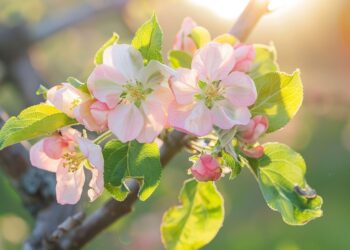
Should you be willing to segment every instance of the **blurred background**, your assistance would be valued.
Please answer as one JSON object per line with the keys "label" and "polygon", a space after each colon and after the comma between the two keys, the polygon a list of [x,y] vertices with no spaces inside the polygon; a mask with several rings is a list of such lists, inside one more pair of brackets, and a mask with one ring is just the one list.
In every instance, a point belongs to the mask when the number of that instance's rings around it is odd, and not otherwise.
{"label": "blurred background", "polygon": [[[236,181],[223,180],[218,187],[225,197],[226,218],[223,226],[215,240],[203,249],[209,250],[222,249],[253,250],[257,249],[276,250],[311,250],[350,249],[350,201],[349,197],[350,183],[350,0],[283,0],[275,2],[279,7],[262,19],[247,41],[253,43],[275,43],[281,70],[291,73],[297,68],[301,69],[304,86],[304,104],[295,119],[282,130],[268,136],[265,140],[285,142],[303,154],[308,166],[307,178],[309,183],[324,199],[324,217],[301,227],[294,227],[284,224],[279,214],[270,210],[264,201],[257,184],[249,172],[244,170]],[[118,32],[122,42],[129,42],[135,30],[155,11],[163,28],[165,41],[164,52],[171,48],[172,41],[184,17],[190,16],[199,24],[208,28],[214,36],[228,31],[246,4],[247,0],[126,0],[105,1],[39,0],[0,0],[0,107],[11,115],[15,115],[24,107],[39,101],[34,92],[41,82],[48,86],[62,82],[70,75],[85,81],[93,68],[94,53],[113,32]],[[133,213],[123,219],[93,240],[84,249],[158,250],[162,248],[159,230],[162,215],[166,209],[178,203],[177,196],[183,181],[187,178],[186,170],[190,165],[184,152],[177,156],[165,170],[160,187],[146,203],[138,202]],[[0,249],[20,249],[23,242],[30,234],[34,221],[9,179],[0,169]],[[98,207],[108,198],[107,194],[94,203],[85,205],[89,212]]]}

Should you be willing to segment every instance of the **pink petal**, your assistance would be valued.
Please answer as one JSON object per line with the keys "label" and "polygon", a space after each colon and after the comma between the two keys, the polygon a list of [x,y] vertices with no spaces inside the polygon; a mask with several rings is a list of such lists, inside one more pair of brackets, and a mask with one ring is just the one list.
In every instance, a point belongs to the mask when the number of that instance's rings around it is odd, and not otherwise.
{"label": "pink petal", "polygon": [[144,125],[144,121],[143,116],[139,109],[133,104],[120,104],[113,110],[109,113],[108,122],[109,129],[117,136],[120,141],[125,142],[133,140],[139,135]]}
{"label": "pink petal", "polygon": [[235,125],[244,125],[249,123],[251,115],[249,109],[245,107],[238,107],[234,106],[226,101],[222,101],[215,103],[215,104],[211,111],[212,111],[212,115],[214,124],[219,127],[223,129],[229,129],[233,127]]}
{"label": "pink petal", "polygon": [[89,99],[89,95],[79,90],[71,85],[67,83],[63,83],[61,84],[53,87],[48,90],[47,95],[47,100],[49,104],[51,104],[66,114],[71,117],[75,117],[73,115],[73,110],[75,106]]}
{"label": "pink petal", "polygon": [[192,61],[192,69],[194,69],[198,72],[200,80],[210,82],[224,79],[230,72],[233,68],[235,63],[234,49],[228,44],[222,44],[211,42],[202,48],[197,51]]}
{"label": "pink petal", "polygon": [[69,172],[67,168],[61,166],[57,168],[56,179],[57,182],[56,187],[56,194],[57,202],[62,205],[69,204],[76,204],[80,199],[82,192],[85,180],[84,168],[82,167],[78,168],[75,172]]}
{"label": "pink petal", "polygon": [[101,102],[92,99],[79,105],[79,106],[74,109],[74,113],[77,120],[87,128],[88,130],[101,132],[107,129],[107,118],[108,112],[109,110],[107,105]]}
{"label": "pink petal", "polygon": [[132,46],[127,44],[115,44],[105,49],[103,57],[103,64],[110,66],[114,68],[123,75],[126,80],[132,81],[136,81],[138,73],[143,67],[143,59],[141,53],[136,49]]}
{"label": "pink petal", "polygon": [[62,160],[60,159],[54,159],[49,157],[44,151],[44,138],[33,145],[30,149],[30,160],[32,165],[38,168],[52,172],[56,172],[58,167],[58,166],[62,164]]}
{"label": "pink petal", "polygon": [[198,75],[196,71],[194,70],[187,69],[183,68],[179,68],[176,73],[175,76],[171,77],[169,82],[171,90],[173,91],[175,97],[177,102],[180,104],[188,104],[192,102],[193,101],[193,97],[196,93],[200,91],[198,85],[197,86],[198,79]]}
{"label": "pink petal", "polygon": [[95,98],[102,102],[107,103],[110,108],[114,108],[119,100],[119,95],[123,92],[122,86],[127,81],[123,75],[116,69],[106,65],[97,65],[87,80],[87,84],[90,91]]}
{"label": "pink petal", "polygon": [[63,140],[61,136],[57,135],[54,135],[43,139],[43,150],[47,156],[53,159],[60,159],[62,156],[65,150],[68,146],[68,143]]}
{"label": "pink petal", "polygon": [[213,124],[210,111],[205,105],[203,102],[197,102],[193,107],[193,108],[188,115],[184,123],[184,129],[197,136],[203,136],[209,134],[209,133],[212,129]]}
{"label": "pink petal", "polygon": [[255,56],[255,50],[253,46],[252,45],[240,44],[235,47],[235,53],[236,63],[233,70],[234,71],[249,72],[253,63]]}
{"label": "pink petal", "polygon": [[188,37],[194,27],[198,26],[197,25],[191,18],[187,17],[183,20],[181,27],[181,28],[176,35],[173,45],[173,49],[178,50],[180,50],[188,52],[192,54],[196,51],[196,46],[193,40],[189,37]]}
{"label": "pink petal", "polygon": [[80,138],[79,141],[79,145],[81,152],[85,155],[93,169],[89,169],[92,173],[92,178],[89,183],[90,190],[89,188],[88,193],[88,195],[90,199],[90,201],[93,201],[102,194],[104,187],[104,181],[103,177],[104,167],[104,159],[102,153],[101,147],[100,146],[93,143],[89,140],[84,138]]}
{"label": "pink petal", "polygon": [[249,106],[255,103],[257,96],[257,91],[255,85],[253,81],[249,76],[244,73],[240,72],[232,72],[229,76],[222,80],[222,84],[225,88],[225,92],[224,96],[234,105],[239,106]]}

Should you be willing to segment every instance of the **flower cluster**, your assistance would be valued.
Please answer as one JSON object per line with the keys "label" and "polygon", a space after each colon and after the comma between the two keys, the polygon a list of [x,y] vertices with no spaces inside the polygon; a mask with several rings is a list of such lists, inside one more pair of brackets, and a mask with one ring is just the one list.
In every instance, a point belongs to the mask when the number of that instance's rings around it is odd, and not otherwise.
{"label": "flower cluster", "polygon": [[[247,156],[256,158],[263,156],[263,148],[255,144],[260,136],[266,132],[268,125],[267,119],[262,116],[252,117],[249,107],[254,104],[257,98],[257,92],[253,79],[248,75],[255,57],[255,51],[253,46],[240,43],[234,37],[227,34],[206,42],[201,48],[191,36],[194,29],[199,27],[192,19],[186,18],[176,36],[173,46],[174,50],[182,51],[191,55],[192,61],[189,68],[180,67],[175,69],[156,60],[149,60],[146,65],[141,52],[131,45],[115,43],[104,49],[102,63],[95,66],[85,86],[75,86],[67,82],[56,85],[47,91],[47,103],[54,106],[89,130],[99,133],[110,130],[118,140],[124,143],[135,140],[141,143],[152,143],[165,128],[174,128],[185,133],[201,137],[216,131],[234,131],[238,142],[237,150]],[[91,200],[95,199],[103,192],[103,158],[100,147],[81,135],[76,129],[65,128],[52,135],[37,142],[31,149],[30,155],[33,166],[57,173],[57,201],[62,204],[74,204],[80,199],[85,181],[84,167],[92,172],[88,194]],[[199,181],[208,181],[217,180],[223,175],[217,155],[203,151],[198,153],[199,159],[189,171]]]}

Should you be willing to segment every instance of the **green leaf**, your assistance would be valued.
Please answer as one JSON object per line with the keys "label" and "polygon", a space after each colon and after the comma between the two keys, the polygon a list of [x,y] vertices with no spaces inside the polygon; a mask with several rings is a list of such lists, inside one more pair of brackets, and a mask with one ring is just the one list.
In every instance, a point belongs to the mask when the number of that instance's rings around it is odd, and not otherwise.
{"label": "green leaf", "polygon": [[67,80],[67,82],[71,84],[74,87],[85,93],[90,94],[89,90],[88,89],[87,84],[82,82],[76,78],[74,77],[68,77]]}
{"label": "green leaf", "polygon": [[209,31],[203,27],[199,26],[198,26],[194,28],[193,28],[189,36],[193,40],[196,45],[197,48],[201,48],[202,47],[211,41],[211,37]]}
{"label": "green leaf", "polygon": [[299,71],[295,71],[291,76],[285,73],[277,72],[269,73],[256,79],[255,80],[258,96],[256,103],[252,106],[251,111],[252,115],[265,115],[269,120],[269,127],[267,132],[272,132],[281,128],[287,124],[295,115],[301,106],[303,98],[303,88]]}
{"label": "green leaf", "polygon": [[44,86],[40,84],[39,88],[36,90],[36,95],[42,95],[44,99],[45,98],[46,100],[47,96],[47,93],[48,89]]}
{"label": "green leaf", "polygon": [[215,236],[223,224],[224,214],[223,199],[216,187],[214,182],[198,182],[192,179],[186,181],[181,191],[179,199],[182,205],[171,208],[164,215],[161,227],[162,240],[167,250],[192,250],[199,249],[209,243]]}
{"label": "green leaf", "polygon": [[241,171],[241,165],[237,162],[236,161],[233,156],[223,150],[220,152],[222,153],[223,165],[226,166],[231,169],[231,171],[229,179],[232,180],[236,178]]}
{"label": "green leaf", "polygon": [[151,60],[157,60],[162,62],[162,58],[161,51],[162,47],[163,35],[161,28],[158,23],[157,19],[154,14],[150,19],[143,24],[137,31],[132,41],[133,46],[140,51],[144,59],[144,63],[147,64]]}
{"label": "green leaf", "polygon": [[254,79],[261,76],[271,72],[279,71],[279,67],[277,63],[277,54],[274,46],[272,45],[267,46],[267,45],[258,44],[254,44],[254,47],[256,54],[252,67],[251,71],[250,71],[249,75]]}
{"label": "green leaf", "polygon": [[181,68],[179,67],[186,68],[191,68],[192,56],[189,54],[183,51],[175,50],[171,50],[168,55],[168,59],[170,63],[173,68]]}
{"label": "green leaf", "polygon": [[321,207],[323,202],[321,197],[317,195],[314,190],[309,187],[305,179],[306,166],[302,156],[285,145],[277,143],[269,143],[263,145],[264,147],[265,154],[262,158],[255,160],[251,163],[257,176],[260,188],[266,201],[270,208],[281,213],[283,219],[287,224],[294,225],[302,225],[314,219],[322,216],[322,212]]}
{"label": "green leaf", "polygon": [[54,132],[60,128],[66,126],[75,124],[76,120],[70,118],[65,114],[59,110],[52,106],[45,104],[40,104],[38,105],[32,106],[24,110],[16,117],[11,117],[3,126],[0,131],[0,150],[6,147],[24,140],[32,139],[40,136],[44,136]]}
{"label": "green leaf", "polygon": [[143,201],[149,198],[159,184],[161,175],[161,168],[159,150],[156,143],[148,144],[141,144],[135,141],[124,144],[117,140],[110,140],[105,146],[103,153],[105,161],[105,172],[104,177],[106,189],[112,194],[115,199],[120,200],[124,200],[129,192],[125,184],[125,181],[130,178],[134,178],[140,180],[142,184],[139,191],[139,198]]}
{"label": "green leaf", "polygon": [[105,49],[110,46],[117,42],[119,39],[119,37],[117,33],[113,33],[111,38],[104,43],[100,49],[96,52],[94,61],[95,65],[98,65],[103,63],[103,54]]}

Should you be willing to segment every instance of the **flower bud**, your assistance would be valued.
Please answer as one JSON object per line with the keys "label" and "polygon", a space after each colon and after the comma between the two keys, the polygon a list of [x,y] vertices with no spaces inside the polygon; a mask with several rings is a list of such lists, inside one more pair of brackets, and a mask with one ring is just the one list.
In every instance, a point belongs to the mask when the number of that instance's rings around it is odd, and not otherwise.
{"label": "flower bud", "polygon": [[194,29],[197,25],[191,18],[187,17],[183,20],[182,26],[176,35],[173,45],[173,49],[175,50],[179,50],[187,52],[191,54],[192,54],[197,50],[196,46],[194,42],[189,36],[191,34],[193,27]]}
{"label": "flower bud", "polygon": [[243,126],[239,126],[238,129],[237,137],[240,141],[245,143],[248,144],[254,144],[259,138],[261,136],[265,133],[268,127],[268,120],[265,116],[259,115],[257,116],[256,116],[250,120],[249,124]]}
{"label": "flower bud", "polygon": [[210,155],[205,154],[201,156],[197,162],[190,168],[190,170],[193,176],[199,181],[214,181],[218,180],[221,176],[222,171],[218,161],[213,157]]}
{"label": "flower bud", "polygon": [[264,154],[264,150],[263,146],[260,145],[252,148],[248,148],[242,147],[240,148],[243,153],[247,156],[251,158],[256,158],[254,159],[261,158]]}
{"label": "flower bud", "polygon": [[233,71],[249,72],[253,63],[253,61],[255,58],[255,50],[253,46],[252,45],[240,44],[236,46],[235,47],[235,54],[236,62]]}

